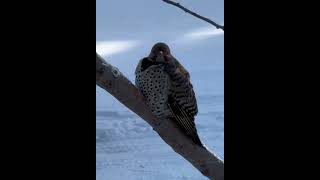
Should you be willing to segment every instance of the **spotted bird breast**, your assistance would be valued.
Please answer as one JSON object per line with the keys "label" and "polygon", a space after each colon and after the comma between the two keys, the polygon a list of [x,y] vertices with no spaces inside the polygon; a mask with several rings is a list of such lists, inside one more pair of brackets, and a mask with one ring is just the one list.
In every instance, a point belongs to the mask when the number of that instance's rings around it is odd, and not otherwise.
{"label": "spotted bird breast", "polygon": [[164,66],[160,64],[156,64],[158,65],[153,65],[142,71],[142,68],[137,67],[136,74],[136,78],[135,83],[147,100],[147,104],[150,108],[154,115],[155,115],[160,118],[165,117],[166,117],[171,114],[169,110],[167,105],[170,86],[170,78],[168,74],[164,71]]}

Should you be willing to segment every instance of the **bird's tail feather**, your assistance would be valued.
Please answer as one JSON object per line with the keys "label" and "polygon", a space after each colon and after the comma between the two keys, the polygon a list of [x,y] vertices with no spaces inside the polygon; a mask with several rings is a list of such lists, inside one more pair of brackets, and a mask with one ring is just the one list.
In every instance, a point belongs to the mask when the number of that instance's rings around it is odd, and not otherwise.
{"label": "bird's tail feather", "polygon": [[196,133],[194,134],[193,134],[191,138],[192,138],[193,142],[201,147],[203,147],[203,145],[197,133]]}

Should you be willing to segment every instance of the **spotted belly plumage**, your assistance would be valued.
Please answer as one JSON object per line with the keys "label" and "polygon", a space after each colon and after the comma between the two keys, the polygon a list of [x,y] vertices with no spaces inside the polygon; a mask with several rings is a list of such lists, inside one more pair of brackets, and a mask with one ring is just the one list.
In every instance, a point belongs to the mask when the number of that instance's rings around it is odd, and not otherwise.
{"label": "spotted belly plumage", "polygon": [[140,89],[142,93],[147,100],[147,104],[150,108],[154,115],[155,115],[159,118],[165,118],[171,115],[171,113],[169,109],[167,104],[170,91],[170,78],[168,74],[164,72],[164,67],[162,64],[152,65],[146,69],[141,68],[141,62],[140,62],[137,68],[136,72],[136,76],[135,83],[139,90]]}

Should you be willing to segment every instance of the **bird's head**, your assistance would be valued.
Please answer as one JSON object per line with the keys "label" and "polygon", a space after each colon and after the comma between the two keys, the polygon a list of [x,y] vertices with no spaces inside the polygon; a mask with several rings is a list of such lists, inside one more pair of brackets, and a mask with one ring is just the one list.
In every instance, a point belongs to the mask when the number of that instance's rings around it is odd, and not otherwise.
{"label": "bird's head", "polygon": [[160,63],[170,63],[168,62],[173,61],[173,58],[170,52],[170,49],[168,45],[164,43],[160,42],[158,43],[157,43],[153,46],[149,55],[148,58],[152,61]]}
{"label": "bird's head", "polygon": [[162,42],[157,42],[152,48],[150,53],[148,57],[149,60],[154,62],[161,63],[175,64],[176,66],[179,70],[186,78],[190,80],[190,78],[189,74],[185,68],[181,65],[175,57],[171,54],[170,49],[168,45]]}

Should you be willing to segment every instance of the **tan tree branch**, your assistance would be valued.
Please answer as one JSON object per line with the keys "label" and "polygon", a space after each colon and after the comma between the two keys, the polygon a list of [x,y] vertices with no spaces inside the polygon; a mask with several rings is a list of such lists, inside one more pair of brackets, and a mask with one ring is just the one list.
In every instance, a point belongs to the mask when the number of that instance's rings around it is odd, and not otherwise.
{"label": "tan tree branch", "polygon": [[96,84],[108,92],[128,108],[139,116],[149,124],[159,135],[174,151],[182,156],[187,160],[204,175],[211,179],[218,180],[224,180],[224,162],[217,156],[206,148],[202,148],[196,145],[180,131],[176,124],[168,119],[157,119],[152,113],[146,104],[143,96],[137,88],[116,68],[108,63],[97,54],[96,57]]}
{"label": "tan tree branch", "polygon": [[204,21],[205,21],[214,26],[218,29],[222,29],[224,32],[224,26],[220,25],[213,21],[208,18],[202,16],[190,10],[183,6],[179,3],[169,0],[161,0],[167,3],[177,7],[181,9],[187,13],[188,13]]}

